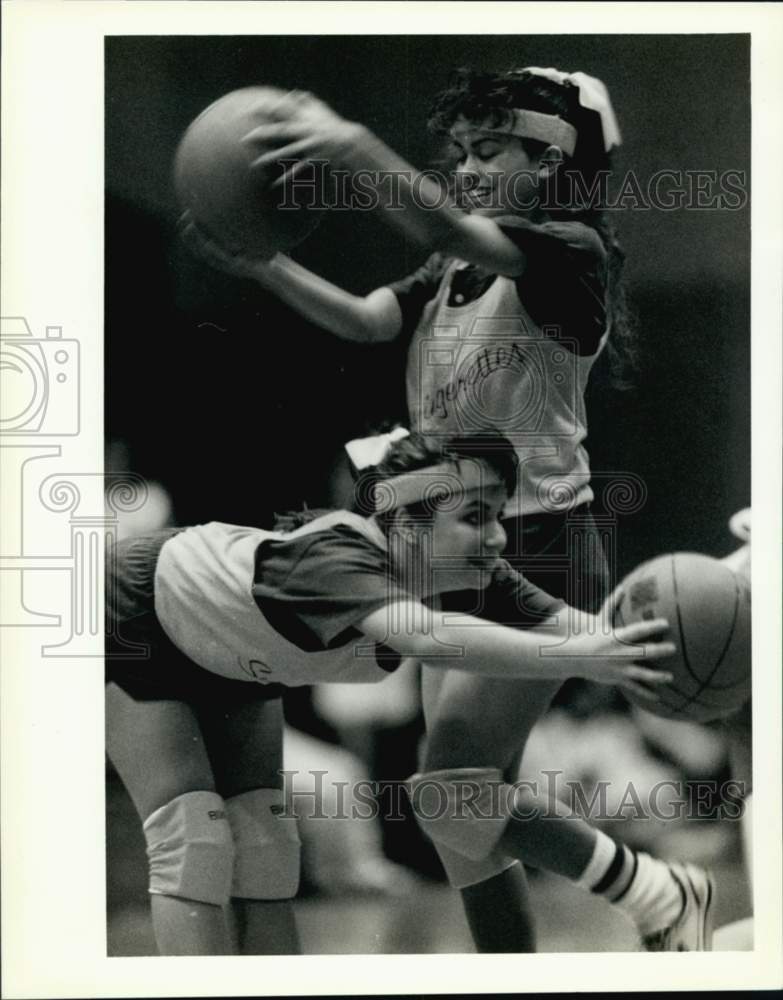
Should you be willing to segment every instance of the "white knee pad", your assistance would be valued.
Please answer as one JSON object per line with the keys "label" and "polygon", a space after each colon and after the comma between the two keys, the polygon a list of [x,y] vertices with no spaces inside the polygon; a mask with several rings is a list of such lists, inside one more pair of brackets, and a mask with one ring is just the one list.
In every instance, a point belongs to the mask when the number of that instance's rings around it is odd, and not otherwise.
{"label": "white knee pad", "polygon": [[260,788],[229,798],[226,803],[226,811],[233,835],[236,850],[231,896],[262,900],[290,899],[296,895],[299,883],[301,846],[296,819],[290,808],[286,808],[284,792],[280,789]]}
{"label": "white knee pad", "polygon": [[451,885],[455,888],[464,888],[486,880],[506,870],[517,862],[497,849],[497,844],[508,822],[512,803],[510,797],[511,787],[504,783],[501,771],[495,768],[460,768],[427,772],[413,775],[407,783],[414,814],[422,830],[434,843]]}
{"label": "white knee pad", "polygon": [[234,858],[234,847],[222,797],[213,792],[196,791],[181,795],[160,808],[148,817],[143,826],[146,839],[150,871],[149,892],[180,897],[223,906],[229,901]]}

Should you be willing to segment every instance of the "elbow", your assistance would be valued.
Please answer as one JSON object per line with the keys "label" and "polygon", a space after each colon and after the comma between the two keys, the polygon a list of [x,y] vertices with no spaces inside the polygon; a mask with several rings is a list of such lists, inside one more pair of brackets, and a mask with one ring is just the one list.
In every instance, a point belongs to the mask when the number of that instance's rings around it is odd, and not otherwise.
{"label": "elbow", "polygon": [[443,659],[460,653],[458,649],[447,644],[432,633],[417,632],[396,635],[393,639],[386,638],[385,642],[403,657],[407,657],[436,666],[444,666]]}
{"label": "elbow", "polygon": [[465,643],[465,636],[458,633],[453,626],[446,626],[442,623],[434,624],[432,629],[426,633],[419,634],[408,637],[412,650],[407,654],[431,666],[450,667],[459,667],[466,656],[467,650]]}
{"label": "elbow", "polygon": [[360,344],[371,344],[376,342],[376,335],[372,325],[361,315],[355,316],[345,332],[347,339]]}
{"label": "elbow", "polygon": [[394,648],[400,655],[422,661],[432,656],[434,644],[432,638],[417,632],[410,634],[402,634],[395,636],[392,640],[386,639],[387,644]]}
{"label": "elbow", "polygon": [[394,341],[402,330],[402,315],[396,297],[390,289],[384,288],[375,291],[363,299],[358,300],[356,314],[357,338],[366,343],[382,343]]}
{"label": "elbow", "polygon": [[378,322],[376,321],[369,326],[368,333],[368,341],[372,343],[391,343],[396,339],[401,329],[397,325],[386,322]]}
{"label": "elbow", "polygon": [[362,315],[356,318],[351,327],[350,338],[357,343],[368,344],[377,344],[394,341],[398,331],[379,321],[375,317]]}
{"label": "elbow", "polygon": [[364,300],[356,297],[351,303],[350,308],[343,311],[334,324],[327,324],[328,328],[334,333],[343,339],[360,344],[374,344],[392,338],[387,332],[383,324],[378,321],[371,311],[367,309]]}

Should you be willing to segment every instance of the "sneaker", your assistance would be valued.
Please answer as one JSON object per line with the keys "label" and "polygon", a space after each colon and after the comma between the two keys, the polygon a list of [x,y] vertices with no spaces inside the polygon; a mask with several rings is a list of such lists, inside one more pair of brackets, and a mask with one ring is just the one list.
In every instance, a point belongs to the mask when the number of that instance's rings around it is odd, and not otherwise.
{"label": "sneaker", "polygon": [[706,871],[692,864],[675,864],[670,864],[670,870],[680,887],[683,898],[683,908],[677,920],[670,926],[643,938],[644,949],[651,952],[670,951],[712,951],[712,905],[714,897],[714,888],[712,878]]}

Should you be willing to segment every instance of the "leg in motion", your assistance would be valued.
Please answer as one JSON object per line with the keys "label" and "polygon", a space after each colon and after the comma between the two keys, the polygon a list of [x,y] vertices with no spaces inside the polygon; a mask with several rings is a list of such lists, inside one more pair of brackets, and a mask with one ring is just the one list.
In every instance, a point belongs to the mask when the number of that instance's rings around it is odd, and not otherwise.
{"label": "leg in motion", "polygon": [[[557,690],[557,684],[534,683],[523,685],[513,682],[477,678],[455,672],[451,674],[424,666],[423,671],[423,698],[428,735],[422,777],[445,770],[480,766],[497,769],[498,776],[513,782],[521,751],[534,724],[546,709]],[[496,847],[483,861],[473,861],[447,845],[434,840],[451,885],[459,890],[466,916],[478,952],[532,952],[536,950],[534,918],[530,909],[527,879],[517,856]]]}
{"label": "leg in motion", "polygon": [[[434,702],[428,721],[429,740],[424,772],[412,782],[414,793],[422,792],[417,815],[441,853],[453,885],[460,888],[478,948],[490,940],[505,941],[499,924],[510,913],[522,932],[524,917],[514,893],[512,858],[561,875],[619,905],[635,923],[648,948],[660,950],[705,950],[709,949],[712,890],[708,875],[693,866],[670,865],[641,853],[637,854],[573,815],[567,807],[523,782],[515,784],[517,762],[531,729],[555,694],[555,685],[486,680],[455,672],[436,680]],[[423,796],[427,783],[438,789],[441,809],[426,805]],[[505,910],[497,909],[501,892],[506,899]]]}

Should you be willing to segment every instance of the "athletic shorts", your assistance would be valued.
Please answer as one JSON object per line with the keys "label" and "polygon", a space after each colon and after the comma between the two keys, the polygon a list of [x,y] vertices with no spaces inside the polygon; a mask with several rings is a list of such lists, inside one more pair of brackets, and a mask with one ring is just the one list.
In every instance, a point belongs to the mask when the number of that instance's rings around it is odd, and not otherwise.
{"label": "athletic shorts", "polygon": [[116,683],[137,700],[178,700],[197,706],[205,704],[262,701],[281,697],[284,689],[280,684],[259,684],[229,679],[209,672],[187,657],[168,637],[155,614],[154,601],[154,579],[158,556],[164,544],[182,529],[177,528],[122,540],[106,553],[106,608],[105,629],[106,681]]}

